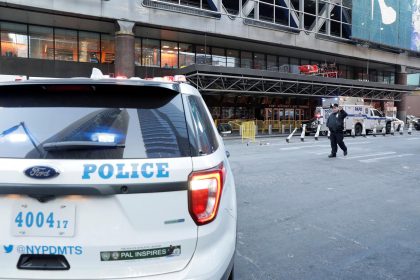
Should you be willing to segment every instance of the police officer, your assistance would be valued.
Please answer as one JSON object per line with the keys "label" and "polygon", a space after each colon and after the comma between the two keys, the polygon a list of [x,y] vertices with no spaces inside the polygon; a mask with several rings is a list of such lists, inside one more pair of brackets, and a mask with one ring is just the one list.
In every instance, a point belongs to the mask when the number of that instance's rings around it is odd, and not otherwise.
{"label": "police officer", "polygon": [[343,151],[345,157],[347,154],[347,148],[343,141],[344,135],[344,120],[347,116],[347,113],[343,109],[343,108],[338,106],[338,104],[333,104],[332,107],[333,112],[329,116],[326,124],[330,131],[331,153],[328,157],[332,158],[336,157],[337,149],[337,143]]}

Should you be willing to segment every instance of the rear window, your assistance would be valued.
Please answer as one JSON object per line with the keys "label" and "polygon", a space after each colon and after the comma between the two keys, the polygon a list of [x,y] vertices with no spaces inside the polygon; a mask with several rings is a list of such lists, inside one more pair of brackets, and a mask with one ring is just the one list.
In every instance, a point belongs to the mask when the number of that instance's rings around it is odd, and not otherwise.
{"label": "rear window", "polygon": [[51,159],[117,159],[140,158],[170,158],[191,156],[190,148],[182,100],[181,95],[175,91],[156,87],[101,85],[70,85],[52,85],[48,86],[30,86],[0,87],[0,157],[4,158]]}

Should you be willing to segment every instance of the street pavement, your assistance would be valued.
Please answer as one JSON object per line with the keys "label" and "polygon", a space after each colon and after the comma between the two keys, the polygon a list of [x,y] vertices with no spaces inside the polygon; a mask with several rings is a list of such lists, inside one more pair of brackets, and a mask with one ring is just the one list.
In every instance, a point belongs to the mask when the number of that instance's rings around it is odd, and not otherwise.
{"label": "street pavement", "polygon": [[230,162],[235,176],[238,202],[238,242],[235,269],[237,279],[420,279],[420,133],[415,132],[410,136],[405,131],[405,135],[388,136],[345,138],[349,153],[345,158],[340,149],[337,158],[331,159],[326,157],[330,152],[329,139],[321,137],[317,142],[310,136],[302,143],[298,137],[293,138],[288,145],[284,138],[260,139],[248,145],[238,140],[225,140],[225,146],[231,155]]}

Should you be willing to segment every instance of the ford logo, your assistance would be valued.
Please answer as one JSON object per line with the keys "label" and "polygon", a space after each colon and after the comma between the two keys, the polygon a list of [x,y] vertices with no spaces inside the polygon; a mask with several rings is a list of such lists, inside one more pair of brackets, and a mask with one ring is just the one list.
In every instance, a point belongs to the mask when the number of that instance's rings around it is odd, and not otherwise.
{"label": "ford logo", "polygon": [[25,175],[31,178],[36,179],[47,179],[55,177],[59,175],[59,172],[55,169],[50,167],[44,166],[34,166],[29,168],[24,171]]}

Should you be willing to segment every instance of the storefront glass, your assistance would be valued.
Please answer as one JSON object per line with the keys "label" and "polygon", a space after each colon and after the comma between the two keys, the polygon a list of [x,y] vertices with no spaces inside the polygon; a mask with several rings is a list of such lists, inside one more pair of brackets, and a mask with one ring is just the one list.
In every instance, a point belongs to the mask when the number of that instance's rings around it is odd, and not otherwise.
{"label": "storefront glass", "polygon": [[195,62],[195,56],[194,47],[192,44],[188,44],[180,43],[179,46],[179,60],[180,68],[183,68],[194,64]]}
{"label": "storefront glass", "polygon": [[143,66],[156,67],[160,67],[160,42],[159,40],[147,39],[143,39],[142,42],[142,64]]}
{"label": "storefront glass", "polygon": [[162,41],[161,44],[161,64],[162,68],[178,68],[178,43],[176,42]]}
{"label": "storefront glass", "polygon": [[240,67],[240,62],[239,51],[237,50],[229,50],[228,48],[227,53],[227,67]]}
{"label": "storefront glass", "polygon": [[72,61],[78,61],[77,40],[77,31],[73,30],[64,29],[60,29],[56,28],[55,31],[55,60]]}
{"label": "storefront glass", "polygon": [[88,32],[81,32],[83,31],[79,32],[79,61],[82,62],[99,63],[100,59],[100,36],[98,33]]}
{"label": "storefront glass", "polygon": [[21,24],[8,23],[0,22],[1,38],[1,55],[9,57],[19,57],[28,58],[28,44],[27,29],[27,25]]}
{"label": "storefront glass", "polygon": [[54,43],[53,28],[37,26],[29,26],[29,57],[32,58],[43,59],[54,60]]}
{"label": "storefront glass", "polygon": [[115,57],[115,41],[113,36],[103,34],[102,36],[101,34],[101,63],[114,63]]}

